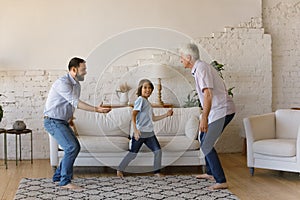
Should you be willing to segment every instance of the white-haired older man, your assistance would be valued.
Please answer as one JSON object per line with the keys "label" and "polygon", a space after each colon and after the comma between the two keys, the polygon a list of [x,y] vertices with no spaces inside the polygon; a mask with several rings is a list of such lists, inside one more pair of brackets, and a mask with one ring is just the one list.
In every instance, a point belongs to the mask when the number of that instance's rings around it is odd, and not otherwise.
{"label": "white-haired older man", "polygon": [[224,189],[228,187],[224,172],[216,151],[214,147],[215,143],[222,133],[224,129],[233,118],[235,113],[235,106],[231,97],[229,96],[223,80],[219,75],[216,69],[207,63],[200,60],[199,50],[196,44],[191,43],[182,47],[180,51],[181,55],[181,62],[185,68],[191,69],[191,72],[194,77],[196,85],[196,90],[198,94],[203,110],[199,126],[199,139],[201,143],[201,148],[205,156],[206,166],[206,174],[202,174],[195,177],[202,179],[216,180],[216,184],[209,187],[209,189]]}

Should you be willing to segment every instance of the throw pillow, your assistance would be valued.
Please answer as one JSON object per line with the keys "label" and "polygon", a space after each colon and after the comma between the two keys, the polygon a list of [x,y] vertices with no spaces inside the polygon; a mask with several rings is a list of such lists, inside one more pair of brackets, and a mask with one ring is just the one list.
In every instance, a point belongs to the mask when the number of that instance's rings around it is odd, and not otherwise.
{"label": "throw pillow", "polygon": [[188,138],[193,139],[197,139],[199,127],[199,119],[197,117],[193,116],[194,117],[189,118],[187,122],[186,121],[185,129],[185,133]]}

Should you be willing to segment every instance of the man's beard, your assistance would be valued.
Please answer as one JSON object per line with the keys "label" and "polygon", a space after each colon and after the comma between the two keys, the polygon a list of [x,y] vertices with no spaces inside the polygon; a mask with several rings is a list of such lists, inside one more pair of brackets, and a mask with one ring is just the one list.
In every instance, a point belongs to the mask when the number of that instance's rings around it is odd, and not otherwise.
{"label": "man's beard", "polygon": [[84,76],[80,75],[77,73],[76,72],[76,76],[75,76],[78,81],[84,81]]}

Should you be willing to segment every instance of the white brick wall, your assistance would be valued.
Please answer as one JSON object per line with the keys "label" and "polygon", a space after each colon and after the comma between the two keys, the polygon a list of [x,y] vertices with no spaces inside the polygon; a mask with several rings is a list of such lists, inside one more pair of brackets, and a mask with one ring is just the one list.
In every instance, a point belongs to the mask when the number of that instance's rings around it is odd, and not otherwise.
{"label": "white brick wall", "polygon": [[213,58],[225,64],[224,78],[228,88],[234,86],[234,99],[237,109],[236,115],[233,121],[225,131],[222,137],[217,145],[217,149],[222,152],[226,152],[239,151],[241,147],[240,138],[239,136],[244,134],[242,119],[247,116],[271,111],[272,91],[271,45],[271,40],[270,35],[265,35],[262,28],[227,28],[223,34],[218,34],[218,37],[206,38],[199,39],[199,43],[206,49]]}
{"label": "white brick wall", "polygon": [[300,19],[300,1],[290,0],[281,1],[275,0],[265,0],[263,3],[263,24],[266,32],[271,34],[272,38],[273,82],[273,95],[272,106],[273,110],[281,108],[300,107],[299,83],[300,77]]}
{"label": "white brick wall", "polygon": [[[4,117],[0,125],[1,127],[12,128],[13,123],[17,120],[24,120],[28,128],[33,129],[33,152],[34,158],[49,158],[49,153],[48,136],[45,132],[43,126],[43,110],[46,98],[51,85],[56,79],[66,73],[66,71],[55,71],[33,70],[24,70],[22,71],[0,71],[0,81],[1,89],[0,93],[4,94],[7,97],[0,97],[0,103],[3,107],[4,111]],[[30,157],[30,134],[26,135],[22,135],[22,158],[29,159]],[[7,135],[8,147],[8,159],[15,159],[15,136],[11,135]],[[3,137],[1,134],[0,145],[3,148]],[[3,159],[3,150],[1,147],[0,155]]]}

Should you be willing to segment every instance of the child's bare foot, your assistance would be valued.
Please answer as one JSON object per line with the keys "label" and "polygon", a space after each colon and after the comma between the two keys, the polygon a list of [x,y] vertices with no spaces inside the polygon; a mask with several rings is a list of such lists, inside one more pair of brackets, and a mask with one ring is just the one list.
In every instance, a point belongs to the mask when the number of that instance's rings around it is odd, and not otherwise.
{"label": "child's bare foot", "polygon": [[164,177],[164,175],[160,173],[155,173],[154,176],[159,177]]}
{"label": "child's bare foot", "polygon": [[215,181],[214,177],[212,175],[204,174],[199,174],[201,175],[197,175],[196,178],[199,179],[204,179],[208,180]]}
{"label": "child's bare foot", "polygon": [[69,184],[62,186],[60,187],[64,189],[78,190],[82,190],[83,188],[72,183],[69,183]]}
{"label": "child's bare foot", "polygon": [[123,178],[124,176],[122,171],[117,170],[117,175],[119,178]]}
{"label": "child's bare foot", "polygon": [[228,188],[228,184],[226,182],[224,183],[217,183],[207,188],[210,190],[213,190],[226,189]]}

